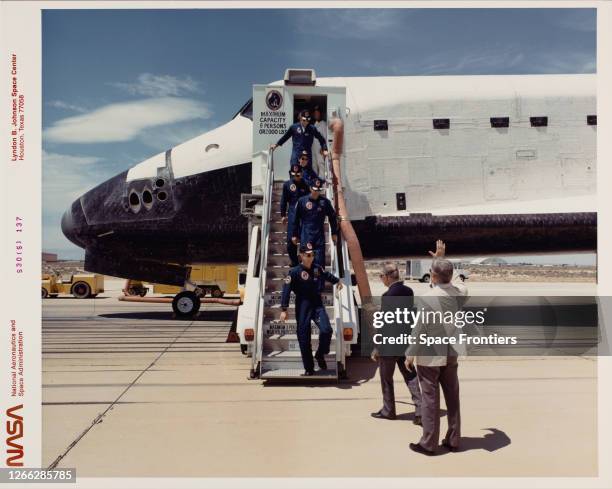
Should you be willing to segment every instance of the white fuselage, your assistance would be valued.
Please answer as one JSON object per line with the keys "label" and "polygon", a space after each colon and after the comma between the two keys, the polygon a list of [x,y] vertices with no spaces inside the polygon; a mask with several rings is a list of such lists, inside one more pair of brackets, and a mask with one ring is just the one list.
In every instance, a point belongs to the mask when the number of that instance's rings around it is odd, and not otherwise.
{"label": "white fuselage", "polygon": [[[596,126],[586,124],[587,115],[596,115],[596,83],[594,75],[505,75],[501,76],[465,76],[318,78],[317,87],[346,87],[346,104],[343,179],[350,219],[360,219],[375,215],[382,216],[430,213],[434,215],[521,214],[556,212],[594,212],[596,208],[595,190],[596,162]],[[172,169],[176,178],[209,171],[252,161],[252,120],[239,115],[226,124],[172,148]],[[154,177],[158,167],[165,165],[165,153],[161,153],[131,168],[126,180]],[[509,117],[509,128],[492,128],[490,122],[491,117]],[[431,121],[436,118],[450,119],[450,129],[434,129]],[[530,117],[548,117],[548,127],[531,127]],[[373,128],[374,120],[387,120],[388,130],[376,132]],[[406,210],[398,210],[396,206],[397,193],[405,193]]]}
{"label": "white fuselage", "polygon": [[[596,210],[596,126],[587,125],[587,115],[596,115],[596,88],[594,75],[517,75],[509,76],[400,77],[382,79],[362,78],[346,79],[348,115],[345,126],[345,186],[352,220],[371,215],[396,215],[395,193],[406,192],[406,213],[425,212],[437,215],[490,214],[520,214],[558,212],[592,212]],[[491,117],[509,117],[509,128],[491,128]],[[433,129],[433,118],[449,118],[451,127],[447,130]],[[548,127],[531,127],[530,117],[548,116]],[[374,119],[387,119],[389,131],[372,131]]]}

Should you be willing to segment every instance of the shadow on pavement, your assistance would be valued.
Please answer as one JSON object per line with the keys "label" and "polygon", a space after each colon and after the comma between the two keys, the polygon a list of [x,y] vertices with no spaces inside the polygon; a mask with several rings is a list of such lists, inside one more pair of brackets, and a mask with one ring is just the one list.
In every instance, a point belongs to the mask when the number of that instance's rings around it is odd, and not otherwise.
{"label": "shadow on pavement", "polygon": [[[170,309],[170,311],[153,311],[131,312],[126,312],[99,314],[99,316],[111,319],[128,319],[159,320],[168,320],[179,321]],[[236,315],[236,311],[232,309],[230,310],[201,310],[195,318],[184,321],[232,321]]]}
{"label": "shadow on pavement", "polygon": [[482,437],[461,437],[460,446],[458,452],[463,452],[471,450],[476,450],[480,449],[492,452],[510,445],[511,440],[504,431],[494,428],[485,428],[491,432],[486,434]]}
{"label": "shadow on pavement", "polygon": [[97,295],[94,297],[89,297],[82,299],[75,297],[71,295],[60,295],[62,296],[42,298],[42,299],[45,304],[48,301],[67,300],[82,301],[93,300],[108,299],[113,297],[104,295]]}
{"label": "shadow on pavement", "polygon": [[[409,421],[413,421],[415,416],[414,410],[413,412],[398,414],[396,417],[397,420]],[[440,416],[441,418],[446,416],[447,415],[447,411],[443,409],[440,409]],[[400,403],[415,406],[411,403],[396,400],[396,404]]]}

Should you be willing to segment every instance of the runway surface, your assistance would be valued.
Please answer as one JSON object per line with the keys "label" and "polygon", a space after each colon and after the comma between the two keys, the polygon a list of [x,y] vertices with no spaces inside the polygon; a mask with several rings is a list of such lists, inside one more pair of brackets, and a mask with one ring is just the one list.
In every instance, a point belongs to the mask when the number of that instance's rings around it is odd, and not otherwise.
{"label": "runway surface", "polygon": [[[64,298],[43,301],[43,466],[76,467],[79,476],[193,476],[273,476],[595,476],[597,472],[597,360],[593,358],[561,357],[468,358],[460,364],[463,451],[430,458],[411,453],[407,443],[418,440],[421,428],[412,424],[413,406],[398,373],[395,385],[399,416],[397,421],[374,420],[369,414],[381,406],[380,382],[374,364],[363,358],[349,359],[349,380],[338,383],[267,384],[247,380],[250,363],[235,344],[224,342],[236,314],[233,307],[206,305],[195,321],[172,320],[170,305],[117,302],[121,282],[107,281],[107,292],[90,301]],[[548,295],[593,295],[593,284],[487,284],[470,284],[471,293],[501,291]],[[447,424],[442,418],[442,435]]]}

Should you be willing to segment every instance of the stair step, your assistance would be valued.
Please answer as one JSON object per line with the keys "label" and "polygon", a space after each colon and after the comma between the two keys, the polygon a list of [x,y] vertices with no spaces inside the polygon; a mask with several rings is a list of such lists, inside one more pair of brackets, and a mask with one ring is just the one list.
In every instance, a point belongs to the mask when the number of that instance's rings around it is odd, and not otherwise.
{"label": "stair step", "polygon": [[[281,231],[270,231],[269,236],[268,244],[281,244],[286,247],[287,241],[286,231],[285,230]],[[329,233],[325,231],[325,240],[324,244],[326,248],[326,251],[328,251],[330,242],[329,237]]]}
{"label": "stair step", "polygon": [[[264,303],[266,307],[275,306],[279,306],[281,301],[282,291],[276,291],[275,292],[271,292],[264,295]],[[333,306],[333,294],[323,292],[321,296],[323,304],[327,306]],[[291,293],[290,298],[290,308],[295,304],[295,295]]]}
{"label": "stair step", "polygon": [[[284,276],[280,277],[273,277],[267,276],[265,292],[270,293],[281,291],[285,283],[284,280]],[[325,293],[333,293],[333,289],[330,283],[326,282],[324,288],[322,292]]]}
{"label": "stair step", "polygon": [[[280,358],[284,359],[289,358],[286,354],[291,353],[297,353],[297,356],[301,359],[299,344],[297,338],[293,339],[271,340],[263,339],[262,357],[269,358],[272,356],[275,358]],[[319,345],[319,338],[311,338],[311,347],[313,352],[315,352]],[[330,347],[330,354],[333,358],[335,362],[335,349]]]}
{"label": "stair step", "polygon": [[[297,349],[295,350],[275,350],[262,353],[262,363],[285,363],[296,362],[302,364],[301,352]],[[325,360],[329,367],[336,365],[336,357],[335,352],[329,351],[331,352],[325,355]]]}
{"label": "stair step", "polygon": [[[285,278],[288,274],[290,269],[289,265],[276,265],[272,266],[268,266],[266,270],[266,276],[268,280],[275,278]],[[331,268],[326,266],[326,271],[331,272]]]}
{"label": "stair step", "polygon": [[[286,239],[278,239],[275,237],[273,238],[271,235],[268,244],[268,254],[283,254],[287,252],[287,243]],[[325,248],[326,261],[330,264],[330,259],[328,259],[330,252],[329,243],[327,241],[324,246]]]}
{"label": "stair step", "polygon": [[287,275],[289,271],[289,267],[276,266],[278,267],[268,267],[266,271],[266,275],[267,279],[268,282],[273,279],[278,278],[283,279],[288,276]]}
{"label": "stair step", "polygon": [[303,367],[296,367],[294,368],[283,368],[264,370],[262,369],[260,376],[261,379],[279,379],[277,380],[286,379],[315,380],[337,380],[337,374],[336,370],[328,370],[324,371],[316,370],[313,376],[303,376],[304,371]]}
{"label": "stair step", "polygon": [[[282,223],[280,219],[280,213],[279,216],[272,216],[269,222],[270,236],[282,236],[285,240],[288,229],[287,230],[288,224],[286,223]],[[324,232],[326,237],[329,235],[328,226],[325,226]]]}
{"label": "stair step", "polygon": [[[267,266],[285,266],[290,267],[290,260],[289,255],[285,252],[287,247],[283,244],[281,252],[274,253],[270,253],[270,248],[269,246],[268,261]],[[329,253],[326,253],[326,257],[325,259],[326,263],[326,267],[331,267],[331,257]]]}
{"label": "stair step", "polygon": [[267,262],[268,267],[273,266],[285,266],[290,267],[290,259],[288,253],[269,253],[267,259],[268,257],[268,264]]}
{"label": "stair step", "polygon": [[287,228],[289,224],[281,222],[280,219],[272,219],[269,224],[272,231],[281,231],[285,233],[289,230]]}
{"label": "stair step", "polygon": [[[280,305],[273,305],[265,308],[263,314],[264,319],[278,320],[281,310]],[[287,309],[288,317],[288,321],[295,321],[295,309],[296,308],[292,307]],[[333,316],[334,311],[333,306],[327,306],[326,309],[327,313],[330,318],[330,323]]]}
{"label": "stair step", "polygon": [[[303,364],[299,350],[295,351],[277,351],[269,352],[266,356],[262,356],[261,371],[261,378],[301,378],[304,371]],[[335,353],[326,354],[325,357],[328,369],[324,370],[319,369],[315,361],[315,375],[307,378],[337,378],[337,363]]]}
{"label": "stair step", "polygon": [[[295,333],[290,335],[274,335],[267,338],[263,338],[262,345],[262,355],[266,356],[275,352],[300,352],[298,337]],[[311,335],[311,346],[313,351],[316,351],[319,345],[318,329],[316,334]],[[330,355],[335,356],[336,335],[333,335],[331,340],[330,349]]]}
{"label": "stair step", "polygon": [[[289,334],[272,334],[269,336],[264,336],[264,340],[269,340],[270,344],[273,342],[294,341],[298,341],[297,333],[291,333]],[[315,325],[312,329],[311,338],[314,342],[315,339],[318,343],[319,331]],[[336,336],[334,332],[331,340],[333,344],[336,340]],[[290,350],[290,348],[278,348],[278,350]]]}
{"label": "stair step", "polygon": [[[273,242],[269,242],[268,248],[268,252],[274,254],[279,254],[286,253],[287,249],[287,245],[286,241],[281,242],[277,241]],[[288,254],[287,257],[288,259]]]}

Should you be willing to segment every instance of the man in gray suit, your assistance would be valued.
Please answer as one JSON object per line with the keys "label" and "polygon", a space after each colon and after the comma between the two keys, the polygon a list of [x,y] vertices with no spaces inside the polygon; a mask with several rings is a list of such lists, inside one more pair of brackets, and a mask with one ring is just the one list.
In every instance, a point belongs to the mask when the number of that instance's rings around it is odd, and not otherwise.
{"label": "man in gray suit", "polygon": [[[422,419],[423,433],[420,441],[409,445],[413,451],[427,455],[434,455],[438,447],[440,427],[440,386],[443,392],[447,409],[448,430],[441,444],[451,451],[458,450],[460,439],[460,411],[458,369],[457,357],[461,349],[450,345],[440,345],[427,350],[423,356],[423,350],[415,346],[408,347],[406,365],[409,369],[416,365],[422,396]],[[467,289],[462,283],[452,283],[454,267],[451,261],[445,259],[445,245],[439,239],[435,253],[429,252],[433,257],[431,280],[431,289],[422,298],[421,306],[426,310],[456,312],[462,308],[468,297]],[[411,333],[418,338],[424,333],[429,337],[453,336],[457,332],[454,325],[433,324],[418,322]],[[416,358],[412,355],[418,351]]]}
{"label": "man in gray suit", "polygon": [[[415,368],[406,368],[404,356],[383,356],[375,349],[372,354],[372,360],[378,361],[383,399],[383,408],[371,414],[372,417],[380,419],[395,419],[396,415],[393,376],[397,365],[411,394],[412,399],[415,406],[414,424],[421,425],[421,394]],[[392,300],[384,300],[393,297],[411,298],[408,300],[404,299],[404,304],[409,301],[409,307],[412,308],[414,294],[411,288],[407,287],[400,278],[398,267],[395,263],[386,262],[379,277],[388,290],[382,295],[382,310],[392,310],[394,305],[400,305]]]}

